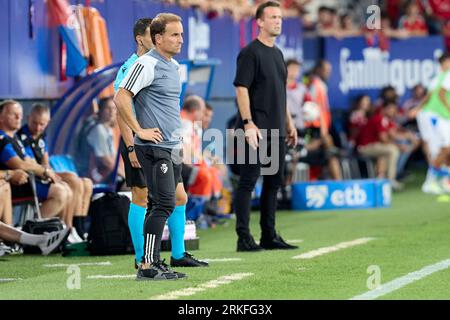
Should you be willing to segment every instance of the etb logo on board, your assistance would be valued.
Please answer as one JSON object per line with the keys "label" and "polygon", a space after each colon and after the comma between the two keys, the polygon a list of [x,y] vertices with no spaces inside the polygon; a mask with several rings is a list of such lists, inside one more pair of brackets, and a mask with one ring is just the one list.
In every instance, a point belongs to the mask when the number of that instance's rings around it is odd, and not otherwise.
{"label": "etb logo on board", "polygon": [[337,207],[352,206],[360,206],[365,204],[368,198],[366,191],[358,184],[354,184],[354,185],[347,187],[343,190],[336,190],[330,193],[327,185],[322,185],[310,186],[306,187],[306,204],[308,208],[320,209],[326,204],[328,199],[329,199],[332,205]]}

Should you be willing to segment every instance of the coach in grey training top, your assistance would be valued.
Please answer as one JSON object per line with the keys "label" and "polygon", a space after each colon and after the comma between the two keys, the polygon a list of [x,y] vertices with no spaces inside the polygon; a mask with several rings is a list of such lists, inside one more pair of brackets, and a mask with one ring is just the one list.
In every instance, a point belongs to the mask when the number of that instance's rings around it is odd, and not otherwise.
{"label": "coach in grey training top", "polygon": [[[144,228],[144,254],[142,262],[137,274],[137,280],[165,280],[182,278],[187,275],[172,271],[160,258],[160,249],[163,230],[167,219],[174,210],[176,202],[176,189],[182,190],[186,199],[181,177],[181,144],[180,137],[181,123],[179,102],[181,91],[179,64],[173,59],[173,55],[180,53],[183,42],[183,28],[180,17],[172,14],[164,13],[154,18],[150,27],[151,35],[155,48],[148,53],[138,58],[120,85],[114,101],[125,123],[136,133],[135,148],[139,162],[144,171],[150,202]],[[136,118],[132,111],[132,98],[134,99]]]}
{"label": "coach in grey training top", "polygon": [[168,61],[153,49],[146,54],[138,58],[130,71],[121,83],[119,87],[128,90],[134,94],[134,101],[136,116],[138,122],[142,128],[160,128],[162,133],[163,141],[158,144],[147,141],[143,141],[136,136],[135,141],[135,145],[148,145],[169,148],[180,147],[180,131],[181,127],[180,108],[181,85],[179,71],[179,63],[173,59]]}

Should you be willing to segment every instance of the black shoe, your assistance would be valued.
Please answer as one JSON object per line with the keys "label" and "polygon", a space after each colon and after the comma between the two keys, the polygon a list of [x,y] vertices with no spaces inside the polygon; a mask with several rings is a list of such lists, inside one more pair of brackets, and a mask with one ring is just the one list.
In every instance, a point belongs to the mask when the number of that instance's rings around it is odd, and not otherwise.
{"label": "black shoe", "polygon": [[175,280],[186,277],[186,275],[172,271],[163,261],[159,261],[152,264],[149,269],[144,269],[141,267],[138,269],[136,279],[138,281],[152,281],[171,280]]}
{"label": "black shoe", "polygon": [[138,271],[139,267],[137,263],[135,259],[134,261],[134,267],[136,271],[137,269]]}
{"label": "black shoe", "polygon": [[182,258],[178,259],[171,257],[170,264],[171,267],[206,267],[210,265],[207,262],[199,260],[193,257],[193,255],[192,255],[187,252],[185,252]]}
{"label": "black shoe", "polygon": [[164,258],[161,262],[161,263],[166,270],[168,270],[173,273],[177,275],[178,279],[187,278],[187,275],[184,273],[178,272],[171,269],[168,264],[165,263],[165,259]]}
{"label": "black shoe", "polygon": [[269,240],[261,238],[260,242],[260,246],[265,249],[270,250],[279,249],[286,250],[297,249],[300,247],[292,245],[291,245],[287,243],[278,235],[277,235],[272,239]]}
{"label": "black shoe", "polygon": [[263,248],[256,243],[252,236],[250,236],[246,238],[240,237],[238,238],[237,247],[237,251],[240,252],[255,252],[263,250]]}

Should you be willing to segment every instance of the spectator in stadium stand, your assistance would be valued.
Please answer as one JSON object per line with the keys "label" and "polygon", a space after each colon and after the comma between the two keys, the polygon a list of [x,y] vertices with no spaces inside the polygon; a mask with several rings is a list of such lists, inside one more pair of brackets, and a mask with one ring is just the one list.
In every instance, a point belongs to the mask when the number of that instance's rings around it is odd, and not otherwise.
{"label": "spectator in stadium stand", "polygon": [[298,60],[294,59],[290,59],[286,61],[287,73],[287,106],[290,112],[296,128],[298,130],[304,129],[305,125],[302,113],[302,107],[305,100],[305,96],[307,93],[307,89],[305,85],[299,79],[301,72],[301,64]]}
{"label": "spectator in stadium stand", "polygon": [[427,23],[429,28],[432,33],[438,34],[442,34],[445,39],[447,50],[450,50],[450,1],[446,0],[423,0],[419,2],[421,8],[425,14]]}
{"label": "spectator in stadium stand", "polygon": [[291,59],[286,62],[288,72],[287,81],[287,107],[291,114],[298,136],[298,143],[296,157],[293,159],[315,166],[324,167],[328,166],[331,178],[339,181],[342,177],[338,156],[339,150],[333,145],[331,137],[328,134],[322,137],[321,132],[327,132],[323,128],[325,124],[323,119],[319,120],[319,126],[310,125],[308,121],[305,121],[303,114],[303,107],[304,103],[311,100],[310,95],[305,85],[298,81],[301,71],[301,63],[295,59]]}
{"label": "spectator in stadium stand", "polygon": [[337,34],[338,37],[347,37],[358,36],[362,35],[362,30],[353,23],[352,16],[348,13],[346,13],[340,16],[340,28]]}
{"label": "spectator in stadium stand", "polygon": [[205,103],[205,107],[202,119],[202,129],[205,130],[209,128],[211,124],[211,123],[214,113],[213,107],[209,103]]}
{"label": "spectator in stadium stand", "polygon": [[28,175],[25,171],[21,170],[0,170],[0,194],[2,195],[0,198],[0,221],[8,225],[13,225],[12,209],[12,205],[11,203],[12,199],[11,188],[10,184],[16,185],[18,186],[26,184],[28,180]]}
{"label": "spectator in stadium stand", "polygon": [[[50,121],[50,110],[48,106],[38,103],[33,106],[27,120],[27,123],[18,131],[17,135],[21,140],[25,147],[28,156],[35,159],[37,163],[50,168],[47,140],[45,131]],[[85,219],[88,215],[89,207],[93,190],[93,182],[88,178],[81,178],[76,174],[72,172],[61,172],[56,174],[63,181],[68,184],[73,194],[73,200],[70,205],[70,210],[73,217],[74,225],[79,235],[83,236],[86,232],[84,225]]]}
{"label": "spectator in stadium stand", "polygon": [[385,0],[387,1],[383,1],[384,6],[382,8],[386,13],[393,24],[396,25],[401,16],[402,10],[407,1],[408,0]]}
{"label": "spectator in stadium stand", "polygon": [[[263,249],[293,249],[298,248],[285,242],[275,229],[275,216],[277,205],[277,194],[283,182],[284,164],[286,149],[286,143],[294,147],[297,143],[297,136],[295,127],[286,106],[286,86],[287,72],[282,52],[275,46],[275,40],[282,32],[282,15],[280,4],[274,1],[267,1],[259,6],[255,16],[259,31],[258,37],[239,52],[237,60],[237,69],[235,78],[233,83],[236,89],[240,119],[238,127],[244,129],[246,138],[245,148],[246,160],[244,164],[240,164],[240,178],[235,200],[236,218],[236,231],[238,235],[237,251],[259,251]],[[259,246],[255,241],[250,232],[249,225],[250,215],[251,195],[262,170],[262,159],[257,159],[255,164],[250,163],[250,151],[258,158],[257,151],[260,147],[259,142],[263,139],[268,150],[277,149],[276,154],[271,154],[272,160],[272,167],[276,166],[276,172],[271,172],[263,176],[263,185],[261,197],[260,224],[262,233]],[[267,134],[263,135],[260,129],[266,129]]]}
{"label": "spectator in stadium stand", "polygon": [[416,107],[418,107],[427,94],[426,88],[421,84],[416,84],[412,89],[412,96],[403,103],[400,110],[399,121],[402,125],[407,127],[411,129],[416,132],[418,132],[417,123],[416,119],[417,113]]}
{"label": "spectator in stadium stand", "polygon": [[408,31],[410,36],[424,36],[428,35],[428,29],[425,20],[421,14],[420,9],[418,5],[415,0],[410,0],[406,6],[405,15],[402,16],[399,21],[398,26],[399,29],[404,29]]}
{"label": "spectator in stadium stand", "polygon": [[382,108],[384,104],[388,101],[390,102],[394,102],[398,104],[399,100],[399,97],[396,90],[393,86],[389,85],[384,87],[383,87],[380,92],[379,98],[375,101],[374,106],[375,110],[377,111]]}
{"label": "spectator in stadium stand", "polygon": [[395,118],[389,120],[393,123],[392,128],[389,133],[391,140],[398,148],[400,152],[399,159],[397,163],[397,179],[402,180],[405,176],[405,168],[409,159],[413,152],[414,152],[419,148],[421,143],[417,133],[409,129],[403,127],[397,123]]}
{"label": "spectator in stadium stand", "polygon": [[97,122],[93,128],[89,132],[87,136],[87,141],[93,154],[94,165],[90,165],[90,177],[96,184],[101,183],[107,183],[111,181],[115,170],[117,155],[117,151],[114,144],[113,128],[116,123],[116,109],[113,99],[108,97],[100,100],[99,105]]}
{"label": "spectator in stadium stand", "polygon": [[318,17],[316,25],[316,31],[319,36],[335,36],[337,31],[339,31],[339,23],[336,10],[333,8],[325,6],[318,7]]}
{"label": "spectator in stadium stand", "polygon": [[189,194],[198,197],[202,197],[208,201],[213,197],[218,199],[222,187],[222,183],[219,176],[219,173],[215,167],[212,167],[204,157],[202,150],[202,119],[206,108],[204,100],[200,96],[193,95],[186,98],[183,104],[183,109],[181,113],[183,138],[183,163],[182,174]]}
{"label": "spectator in stadium stand", "polygon": [[[67,184],[60,182],[60,178],[49,168],[38,164],[27,156],[24,146],[16,134],[21,125],[23,110],[19,102],[12,100],[7,100],[0,103],[0,169],[5,170],[22,170],[33,173],[36,177],[36,191],[38,199],[42,202],[41,211],[43,218],[48,218],[58,216],[70,227],[72,224],[72,218],[68,213],[68,204],[71,200],[73,195]],[[33,197],[33,192],[29,183],[18,186],[12,185],[12,194],[14,198]],[[73,227],[71,232],[76,233]]]}
{"label": "spectator in stadium stand", "polygon": [[398,29],[394,28],[391,20],[388,15],[384,12],[382,12],[381,15],[381,27],[380,32],[385,36],[388,38],[405,39],[409,37],[410,35],[409,31],[405,29]]}
{"label": "spectator in stadium stand", "polygon": [[443,22],[450,20],[450,2],[447,0],[420,0],[419,3],[420,7],[425,14],[428,19],[427,23],[428,22],[432,24],[432,27],[436,29],[435,31],[439,31],[440,27],[441,27]]}
{"label": "spectator in stadium stand", "polygon": [[[330,76],[332,71],[332,66],[328,61],[324,59],[320,59],[316,64],[313,69],[310,75],[308,83],[308,90],[311,96],[312,101],[313,101],[319,105],[322,119],[323,119],[325,125],[321,133],[325,135],[329,134],[329,130],[331,126],[331,116],[328,93],[328,87],[326,83]],[[315,127],[320,127],[320,123],[318,121],[315,125]]]}
{"label": "spectator in stadium stand", "polygon": [[352,146],[355,146],[362,129],[366,125],[368,121],[369,116],[372,111],[371,99],[369,95],[358,95],[355,100],[349,114],[348,123],[348,139]]}
{"label": "spectator in stadium stand", "polygon": [[376,166],[378,178],[388,178],[391,182],[393,190],[399,190],[403,189],[403,185],[396,180],[397,174],[397,165],[400,153],[398,146],[391,142],[391,139],[389,135],[390,131],[393,127],[393,122],[391,121],[395,116],[397,112],[397,104],[390,102],[386,102],[380,111],[373,114],[369,119],[366,125],[362,128],[357,141],[357,148],[358,152],[367,157],[376,158]]}

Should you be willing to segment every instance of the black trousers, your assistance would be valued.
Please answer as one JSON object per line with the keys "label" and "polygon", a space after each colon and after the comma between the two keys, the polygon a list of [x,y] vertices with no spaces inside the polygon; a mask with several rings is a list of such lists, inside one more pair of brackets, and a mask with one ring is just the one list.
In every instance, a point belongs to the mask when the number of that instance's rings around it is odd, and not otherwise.
{"label": "black trousers", "polygon": [[[260,238],[269,240],[274,238],[276,234],[275,229],[275,214],[277,207],[277,195],[278,191],[282,185],[285,162],[286,146],[284,137],[278,137],[266,140],[267,147],[267,151],[262,153],[267,155],[272,160],[267,164],[267,159],[262,159],[258,151],[256,163],[250,162],[249,151],[250,146],[246,142],[245,147],[245,163],[238,165],[240,172],[240,178],[237,192],[235,193],[236,231],[239,237],[246,238],[251,235],[249,227],[251,203],[251,195],[257,181],[261,174],[262,169],[269,167],[276,168],[275,172],[271,172],[263,175],[263,185],[260,203],[260,225],[262,233]],[[262,147],[260,142],[260,148]]]}
{"label": "black trousers", "polygon": [[147,213],[144,226],[144,250],[143,263],[152,263],[160,260],[161,239],[165,224],[168,218],[175,208],[176,202],[176,188],[178,183],[182,182],[181,175],[181,151],[157,147],[136,145],[135,148],[138,159],[144,172],[145,177],[149,192]]}

